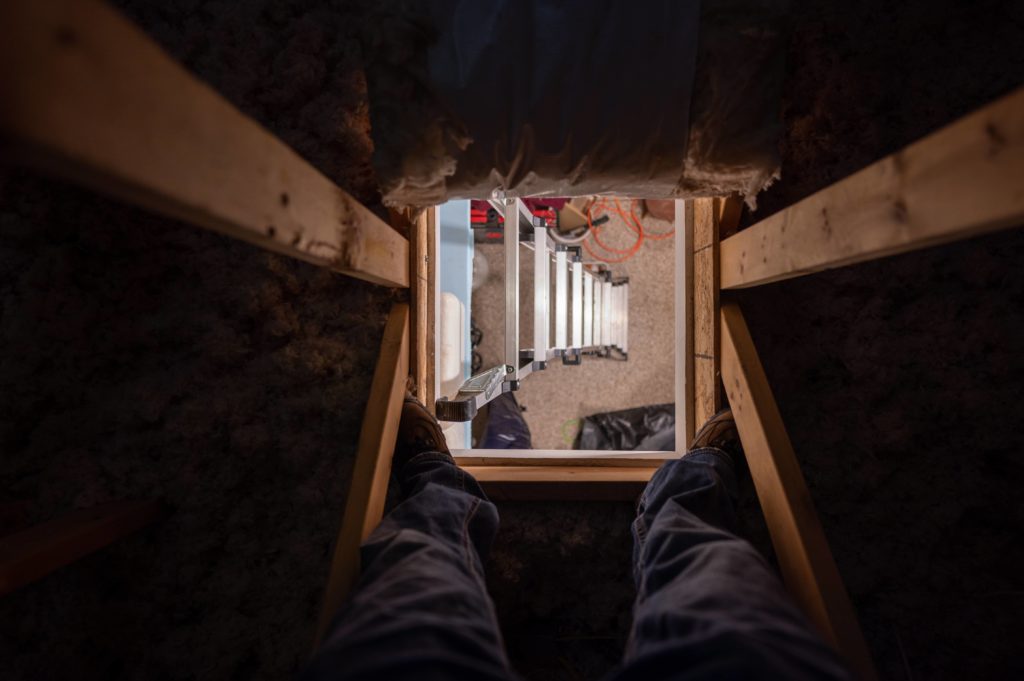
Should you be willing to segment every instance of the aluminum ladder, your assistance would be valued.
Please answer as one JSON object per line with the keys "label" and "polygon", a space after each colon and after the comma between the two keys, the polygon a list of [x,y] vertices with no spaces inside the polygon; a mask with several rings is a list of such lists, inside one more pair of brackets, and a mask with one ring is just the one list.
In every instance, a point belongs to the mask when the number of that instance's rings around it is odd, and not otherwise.
{"label": "aluminum ladder", "polygon": [[[518,390],[522,380],[533,372],[547,370],[549,362],[560,359],[565,365],[579,365],[584,355],[628,360],[628,316],[629,282],[627,277],[614,278],[604,263],[584,263],[580,246],[560,243],[553,239],[544,219],[533,215],[519,198],[491,199],[490,204],[504,216],[505,324],[504,363],[482,371],[464,382],[452,399],[441,397],[435,404],[437,418],[442,421],[464,422],[472,420],[479,409],[502,393]],[[532,250],[534,262],[533,348],[520,348],[520,247]],[[551,280],[552,262],[554,267],[554,305],[552,310]]]}

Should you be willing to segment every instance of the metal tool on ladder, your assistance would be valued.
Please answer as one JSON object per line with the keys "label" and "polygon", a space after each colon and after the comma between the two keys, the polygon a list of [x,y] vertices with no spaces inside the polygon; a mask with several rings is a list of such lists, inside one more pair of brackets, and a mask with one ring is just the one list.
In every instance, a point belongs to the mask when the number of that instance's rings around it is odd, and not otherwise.
{"label": "metal tool on ladder", "polygon": [[[491,204],[504,215],[505,311],[505,364],[482,371],[467,380],[452,399],[442,398],[435,403],[437,419],[444,421],[470,421],[484,405],[502,393],[519,389],[521,381],[533,372],[548,369],[548,362],[559,359],[566,365],[579,365],[583,355],[628,359],[628,316],[629,278],[615,279],[603,263],[583,263],[580,247],[556,243],[549,235],[545,219],[533,216],[520,199],[492,199]],[[531,249],[534,260],[534,305],[533,348],[519,348],[520,293],[520,247]],[[554,269],[554,304],[552,312],[551,265]]]}

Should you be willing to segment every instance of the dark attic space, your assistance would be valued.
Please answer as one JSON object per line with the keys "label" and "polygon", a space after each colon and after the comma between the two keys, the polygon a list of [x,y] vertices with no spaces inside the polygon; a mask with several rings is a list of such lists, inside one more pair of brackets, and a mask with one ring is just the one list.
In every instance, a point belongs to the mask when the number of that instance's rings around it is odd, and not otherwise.
{"label": "dark attic space", "polygon": [[[364,484],[356,459],[365,422],[390,408],[370,395],[390,313],[403,302],[416,309],[417,288],[375,284],[236,238],[148,208],[46,165],[17,163],[7,117],[9,74],[31,71],[37,63],[0,54],[0,273],[0,547],[0,568],[13,558],[12,537],[79,510],[119,501],[155,501],[152,521],[0,597],[0,677],[7,679],[298,679],[311,660],[351,486]],[[1024,431],[1024,232],[1007,223],[1000,231],[742,290],[721,291],[721,302],[741,307],[876,672],[883,679],[1011,679],[1024,677],[1019,623],[1024,615]],[[704,2],[691,16],[725,16],[742,27],[760,10],[781,21],[776,124],[780,177],[741,210],[741,232],[1023,86],[1024,2]],[[114,0],[110,5],[176,61],[413,244],[418,212],[395,206],[395,160],[381,133],[428,112],[404,72],[438,36],[464,31],[476,45],[508,27],[459,23],[429,27],[418,11],[435,18],[454,1],[425,10],[416,2],[221,0]],[[491,599],[512,670],[524,679],[601,679],[620,670],[634,618],[633,537],[638,495],[549,494],[535,499],[494,495],[501,524],[479,577]],[[783,570],[750,474],[740,470],[739,532],[776,573]],[[601,106],[661,107],[674,83],[640,93],[617,71],[594,91],[593,121],[603,122]],[[458,125],[442,117],[416,149],[439,164],[451,154]],[[435,178],[405,157],[408,195],[427,196]],[[1012,153],[1021,169],[1021,137],[993,129],[990,154]],[[76,47],[94,35],[83,22],[61,39]],[[577,3],[575,26],[609,28]],[[667,196],[635,190],[620,197],[699,200],[712,194]],[[707,30],[692,55],[699,72],[711,52]],[[408,97],[386,111],[372,102],[397,91]],[[528,421],[540,423],[543,406],[526,396]],[[1024,193],[1022,173],[1006,185],[1014,198]],[[650,24],[649,56],[665,31]],[[652,62],[643,82],[672,69]],[[387,511],[403,492],[392,478]],[[641,49],[639,42],[619,41],[623,54]],[[682,80],[707,88],[690,70]],[[698,110],[680,112],[695,126]],[[67,0],[88,10],[94,0]]]}

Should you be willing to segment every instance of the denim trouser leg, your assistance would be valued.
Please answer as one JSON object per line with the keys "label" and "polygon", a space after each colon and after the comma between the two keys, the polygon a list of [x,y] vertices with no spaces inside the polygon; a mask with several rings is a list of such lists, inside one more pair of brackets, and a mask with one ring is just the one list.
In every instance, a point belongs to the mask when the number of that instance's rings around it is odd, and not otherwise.
{"label": "denim trouser leg", "polygon": [[339,612],[327,638],[303,677],[309,679],[431,680],[436,679],[512,679],[492,603],[486,591],[482,562],[498,528],[498,513],[472,477],[457,467],[447,454],[428,452],[413,458],[402,470],[403,502],[393,509],[365,542],[361,552],[363,573],[352,595]]}
{"label": "denim trouser leg", "polygon": [[750,544],[734,535],[736,482],[731,460],[719,450],[704,447],[659,468],[641,498],[634,529],[634,570],[638,589],[633,626],[623,669],[617,679],[709,679],[732,678],[825,679],[850,677],[838,658],[810,628],[808,620],[799,612],[768,565]]}
{"label": "denim trouser leg", "polygon": [[479,449],[532,449],[531,433],[513,392],[508,392],[500,395],[490,402],[487,426]]}

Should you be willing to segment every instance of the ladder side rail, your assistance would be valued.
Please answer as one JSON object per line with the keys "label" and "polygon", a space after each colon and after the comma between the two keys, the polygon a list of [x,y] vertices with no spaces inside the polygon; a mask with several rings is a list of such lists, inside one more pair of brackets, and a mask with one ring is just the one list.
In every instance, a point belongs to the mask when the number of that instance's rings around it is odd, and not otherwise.
{"label": "ladder side rail", "polygon": [[581,348],[584,343],[583,332],[583,280],[582,263],[578,257],[575,257],[572,264],[572,348],[577,349]]}
{"label": "ladder side rail", "polygon": [[548,241],[548,228],[541,224],[535,223],[533,228],[534,244],[534,309],[533,354],[534,369],[543,370],[546,366],[547,356],[550,343],[550,255]]}
{"label": "ladder side rail", "polygon": [[506,381],[516,381],[519,377],[519,223],[518,199],[505,199],[503,208],[505,221],[504,238],[505,291],[505,351]]}
{"label": "ladder side rail", "polygon": [[554,348],[563,352],[567,347],[568,305],[568,273],[567,252],[563,249],[556,251],[555,258],[556,275],[555,280],[555,339]]}

